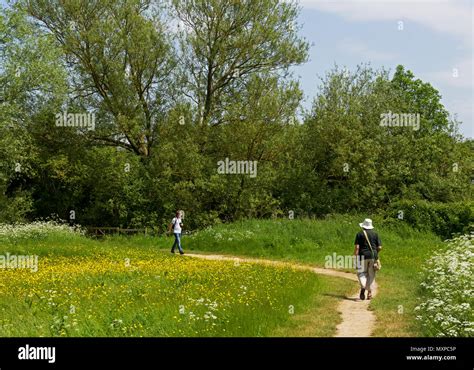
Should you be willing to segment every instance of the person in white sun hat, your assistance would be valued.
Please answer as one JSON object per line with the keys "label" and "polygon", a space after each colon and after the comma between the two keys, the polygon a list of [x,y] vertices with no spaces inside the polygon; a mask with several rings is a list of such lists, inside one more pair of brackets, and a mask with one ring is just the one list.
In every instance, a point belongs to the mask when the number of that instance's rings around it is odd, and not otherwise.
{"label": "person in white sun hat", "polygon": [[372,284],[374,283],[376,270],[380,269],[380,262],[378,259],[378,253],[382,248],[381,240],[377,233],[374,231],[374,227],[371,219],[367,218],[358,225],[363,229],[356,234],[355,243],[354,255],[357,261],[357,275],[361,287],[360,296],[361,301],[365,299],[365,291],[368,291],[367,299],[372,299]]}

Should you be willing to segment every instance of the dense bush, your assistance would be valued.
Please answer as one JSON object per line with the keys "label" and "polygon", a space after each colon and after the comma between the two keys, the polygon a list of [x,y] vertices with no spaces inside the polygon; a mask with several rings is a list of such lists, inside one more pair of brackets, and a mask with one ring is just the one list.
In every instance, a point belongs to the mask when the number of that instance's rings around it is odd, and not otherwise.
{"label": "dense bush", "polygon": [[474,221],[474,202],[470,201],[466,202],[440,203],[421,201],[412,201],[406,200],[393,203],[386,212],[386,217],[388,222],[403,222],[408,224],[416,229],[426,231],[431,231],[444,238],[450,238],[453,234],[460,233],[466,233],[473,229]]}

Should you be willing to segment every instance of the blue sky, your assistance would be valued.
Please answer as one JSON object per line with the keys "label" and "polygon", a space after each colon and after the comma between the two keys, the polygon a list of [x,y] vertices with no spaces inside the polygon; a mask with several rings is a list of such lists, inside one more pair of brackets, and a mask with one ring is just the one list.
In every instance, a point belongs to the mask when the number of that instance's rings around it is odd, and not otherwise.
{"label": "blue sky", "polygon": [[[312,45],[310,51],[310,59],[306,64],[295,68],[295,75],[300,77],[300,81],[306,97],[305,107],[309,108],[318,90],[319,81],[318,76],[324,76],[335,64],[353,70],[359,63],[370,63],[373,68],[385,67],[393,72],[399,63],[414,73],[416,77],[432,84],[441,93],[443,103],[452,115],[456,114],[458,120],[462,121],[460,132],[466,137],[474,138],[474,113],[473,32],[474,10],[472,0],[421,0],[416,1],[400,0],[389,1],[363,0],[342,1],[318,0],[300,0],[301,11],[299,19],[302,28],[300,32]],[[399,30],[399,22],[403,22],[403,30]]]}

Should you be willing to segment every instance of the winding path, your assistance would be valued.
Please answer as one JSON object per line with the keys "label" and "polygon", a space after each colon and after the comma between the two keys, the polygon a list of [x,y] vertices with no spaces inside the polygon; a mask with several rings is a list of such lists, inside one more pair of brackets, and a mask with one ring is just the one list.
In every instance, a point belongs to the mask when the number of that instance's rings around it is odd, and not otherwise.
{"label": "winding path", "polygon": [[[373,312],[369,310],[369,300],[361,301],[358,296],[358,290],[355,295],[345,298],[339,303],[338,308],[342,318],[342,322],[336,327],[336,332],[335,337],[368,337],[372,335],[376,320]],[[210,260],[222,260],[238,262],[254,263],[290,267],[302,270],[312,271],[317,274],[348,279],[358,283],[357,278],[355,274],[329,269],[314,267],[307,265],[289,262],[261,259],[236,257],[220,255],[192,254],[186,254],[187,257],[198,258]],[[376,296],[376,286],[374,283],[374,288],[372,294]]]}

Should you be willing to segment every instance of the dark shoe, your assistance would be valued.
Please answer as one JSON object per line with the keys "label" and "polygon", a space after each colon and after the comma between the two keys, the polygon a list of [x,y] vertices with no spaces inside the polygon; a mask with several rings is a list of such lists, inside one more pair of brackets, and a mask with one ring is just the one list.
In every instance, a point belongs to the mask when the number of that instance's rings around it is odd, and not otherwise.
{"label": "dark shoe", "polygon": [[172,250],[171,253],[174,254],[176,253]]}
{"label": "dark shoe", "polygon": [[367,299],[370,300],[372,299],[372,294],[373,293],[369,292],[368,293]]}
{"label": "dark shoe", "polygon": [[359,298],[362,300],[365,300],[365,289],[362,288],[360,292]]}
{"label": "dark shoe", "polygon": [[180,255],[183,255],[184,253],[185,252],[180,252]]}

